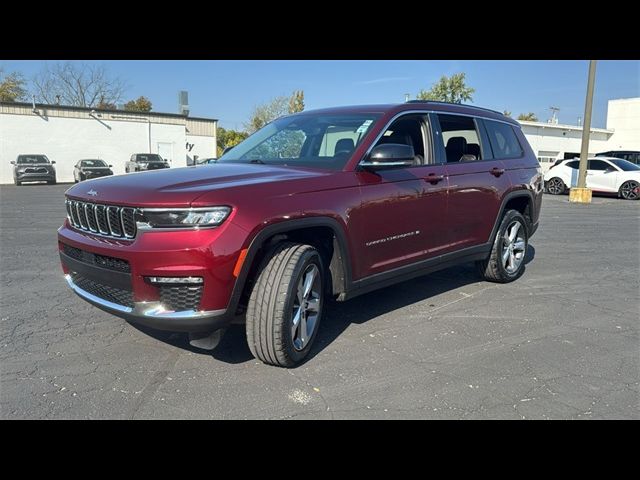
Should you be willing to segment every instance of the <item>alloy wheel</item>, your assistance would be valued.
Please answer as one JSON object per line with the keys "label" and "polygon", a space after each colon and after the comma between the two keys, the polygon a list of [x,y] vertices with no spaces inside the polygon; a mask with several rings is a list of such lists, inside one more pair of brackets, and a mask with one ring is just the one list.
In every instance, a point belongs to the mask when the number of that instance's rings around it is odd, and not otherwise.
{"label": "alloy wheel", "polygon": [[620,190],[621,196],[625,199],[630,200],[634,200],[639,198],[638,190],[640,187],[639,183],[631,180],[626,182],[621,186]]}
{"label": "alloy wheel", "polygon": [[320,273],[318,266],[310,263],[301,276],[299,280],[293,306],[293,320],[291,328],[291,336],[294,348],[298,351],[303,350],[311,338],[318,323],[320,304],[322,292],[322,285]]}
{"label": "alloy wheel", "polygon": [[548,181],[547,188],[548,192],[554,195],[559,195],[563,193],[565,189],[564,182],[559,178],[555,177]]}
{"label": "alloy wheel", "polygon": [[524,234],[524,226],[517,220],[509,224],[505,231],[503,239],[503,244],[501,258],[503,267],[508,274],[513,274],[519,269],[524,259],[526,250],[526,242]]}

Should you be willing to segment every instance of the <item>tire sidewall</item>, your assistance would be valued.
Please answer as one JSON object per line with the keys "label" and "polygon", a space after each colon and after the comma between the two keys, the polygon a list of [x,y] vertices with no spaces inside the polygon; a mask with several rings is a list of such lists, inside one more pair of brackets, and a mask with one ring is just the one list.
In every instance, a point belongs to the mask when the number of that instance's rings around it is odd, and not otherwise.
{"label": "tire sidewall", "polygon": [[[322,321],[325,299],[325,277],[323,263],[317,250],[313,249],[306,252],[301,256],[295,268],[292,276],[292,280],[287,289],[287,297],[285,302],[284,313],[285,318],[281,325],[283,329],[281,333],[287,356],[296,364],[302,361],[308,354],[313,345]],[[291,335],[291,329],[293,325],[293,307],[297,292],[297,286],[300,279],[307,267],[313,263],[318,267],[321,278],[321,292],[318,317],[314,331],[304,349],[299,351],[295,349]]]}
{"label": "tire sidewall", "polygon": [[[623,196],[622,191],[623,186],[630,182],[632,182],[631,180],[627,180],[621,184],[619,191],[619,197],[625,200],[636,200],[640,199],[640,196],[639,196],[634,199],[630,199]],[[637,181],[636,183],[638,183]]]}
{"label": "tire sidewall", "polygon": [[[494,248],[496,252],[497,266],[501,276],[509,282],[518,278],[524,273],[526,260],[525,261],[529,244],[529,237],[527,229],[527,224],[525,219],[518,211],[510,210],[505,215],[500,225],[494,244]],[[524,257],[518,269],[512,273],[507,272],[502,262],[502,251],[504,244],[504,236],[507,228],[515,219],[521,223],[525,241],[525,246]]]}

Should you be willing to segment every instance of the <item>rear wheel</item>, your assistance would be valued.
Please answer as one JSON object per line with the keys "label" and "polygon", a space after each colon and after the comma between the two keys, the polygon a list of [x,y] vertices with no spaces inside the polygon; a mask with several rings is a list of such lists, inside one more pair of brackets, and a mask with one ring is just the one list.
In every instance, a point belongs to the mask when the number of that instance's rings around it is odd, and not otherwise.
{"label": "rear wheel", "polygon": [[246,332],[249,348],[255,357],[268,364],[284,367],[292,367],[300,363],[308,354],[315,338],[321,318],[324,300],[324,272],[322,260],[317,250],[309,245],[286,242],[277,246],[264,262],[250,296],[246,317]]}
{"label": "rear wheel", "polygon": [[21,186],[22,184],[22,182],[15,180],[15,185],[17,186]]}
{"label": "rear wheel", "polygon": [[525,218],[517,210],[508,210],[504,215],[495,238],[489,258],[483,261],[476,262],[480,273],[486,280],[499,283],[507,283],[515,280],[523,274],[528,241],[528,237]]}
{"label": "rear wheel", "polygon": [[634,180],[630,180],[622,184],[620,188],[619,193],[621,197],[627,200],[636,200],[640,198],[640,183]]}
{"label": "rear wheel", "polygon": [[566,190],[566,186],[562,179],[556,177],[552,177],[547,183],[547,192],[554,195],[559,195],[563,194]]}

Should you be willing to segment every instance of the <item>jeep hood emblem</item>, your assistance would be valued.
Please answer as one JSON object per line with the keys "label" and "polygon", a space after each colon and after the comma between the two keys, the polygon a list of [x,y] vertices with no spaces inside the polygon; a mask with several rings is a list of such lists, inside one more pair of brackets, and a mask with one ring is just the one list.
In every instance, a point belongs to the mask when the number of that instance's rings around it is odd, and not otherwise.
{"label": "jeep hood emblem", "polygon": [[88,191],[87,194],[93,196],[97,196],[98,192],[93,190],[94,189],[92,189]]}

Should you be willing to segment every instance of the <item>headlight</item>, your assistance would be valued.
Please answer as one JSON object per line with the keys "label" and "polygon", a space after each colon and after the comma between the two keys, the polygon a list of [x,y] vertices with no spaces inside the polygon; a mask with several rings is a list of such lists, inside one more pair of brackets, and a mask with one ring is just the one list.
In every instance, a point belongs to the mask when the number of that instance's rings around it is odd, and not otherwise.
{"label": "headlight", "polygon": [[231,208],[226,206],[218,206],[214,207],[210,207],[186,209],[141,209],[137,219],[140,228],[188,228],[209,227],[218,226],[227,218],[231,211]]}

